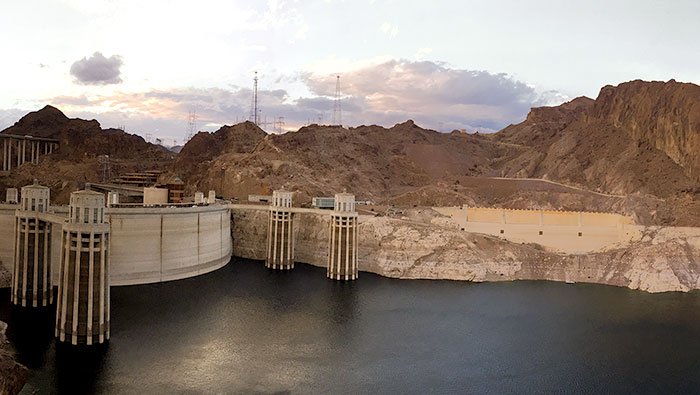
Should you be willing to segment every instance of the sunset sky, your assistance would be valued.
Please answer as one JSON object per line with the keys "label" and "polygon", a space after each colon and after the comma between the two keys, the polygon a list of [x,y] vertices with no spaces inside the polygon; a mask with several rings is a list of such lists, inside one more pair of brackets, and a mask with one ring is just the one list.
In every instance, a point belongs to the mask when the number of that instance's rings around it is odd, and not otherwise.
{"label": "sunset sky", "polygon": [[493,131],[523,120],[531,106],[554,105],[582,95],[595,98],[601,86],[637,79],[700,82],[700,1],[492,1],[488,2],[442,1],[321,0],[315,1],[235,1],[58,0],[5,2],[0,6],[1,60],[0,130],[12,124],[28,112],[52,103],[69,116],[99,120],[103,127],[125,126],[127,132],[163,138],[168,145],[186,136],[188,111],[196,111],[198,129],[208,131],[249,118],[253,71],[259,72],[261,118],[284,117],[286,129],[294,130],[310,121],[331,122],[336,74],[341,76],[343,123],[350,126],[375,123],[387,126],[413,118],[420,126],[446,131],[454,129]]}

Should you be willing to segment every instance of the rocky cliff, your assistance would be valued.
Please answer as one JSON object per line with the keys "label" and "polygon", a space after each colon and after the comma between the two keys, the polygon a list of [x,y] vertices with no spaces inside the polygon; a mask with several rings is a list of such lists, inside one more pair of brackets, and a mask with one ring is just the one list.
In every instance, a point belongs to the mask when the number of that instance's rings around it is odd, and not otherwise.
{"label": "rocky cliff", "polygon": [[0,394],[18,394],[26,382],[28,375],[28,369],[22,365],[16,362],[10,353],[7,349],[7,343],[5,333],[8,325],[0,320]]}
{"label": "rocky cliff", "polygon": [[[606,284],[653,292],[700,290],[700,229],[650,227],[646,229],[644,240],[625,247],[583,256],[566,255],[547,252],[537,245],[526,245],[511,243],[496,237],[460,231],[451,226],[446,218],[430,209],[415,209],[404,219],[382,217],[360,216],[359,241],[359,270],[390,277],[406,279],[442,279],[476,281],[547,280]],[[295,252],[297,261],[325,268],[327,259],[328,217],[309,214],[297,214],[295,230]],[[265,260],[266,246],[267,210],[241,210],[235,209],[233,215],[234,255],[252,259]]]}

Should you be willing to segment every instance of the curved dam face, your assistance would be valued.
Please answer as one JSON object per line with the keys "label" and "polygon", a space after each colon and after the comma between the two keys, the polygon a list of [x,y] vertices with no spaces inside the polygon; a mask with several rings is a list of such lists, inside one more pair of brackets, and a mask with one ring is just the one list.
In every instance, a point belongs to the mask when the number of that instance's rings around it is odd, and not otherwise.
{"label": "curved dam face", "polygon": [[224,205],[180,208],[112,208],[108,210],[111,236],[111,274],[110,279],[112,285],[128,285],[152,283],[188,278],[215,270],[229,262],[232,250],[229,209]]}
{"label": "curved dam face", "polygon": [[[230,261],[232,249],[230,209],[225,205],[214,204],[210,206],[166,208],[107,208],[106,213],[110,226],[110,283],[117,286],[154,283],[187,278],[213,271],[225,265]],[[13,269],[13,244],[15,232],[15,211],[18,205],[0,205],[0,263],[11,273]],[[67,207],[52,207],[53,213],[46,215],[52,223],[52,241],[51,252],[52,284],[57,286],[60,257],[61,222],[68,217]]]}

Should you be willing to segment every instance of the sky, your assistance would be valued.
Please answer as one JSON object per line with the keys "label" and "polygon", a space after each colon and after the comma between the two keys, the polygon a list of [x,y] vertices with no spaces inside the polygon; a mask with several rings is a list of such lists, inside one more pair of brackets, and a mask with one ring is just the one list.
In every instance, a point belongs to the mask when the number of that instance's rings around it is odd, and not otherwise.
{"label": "sky", "polygon": [[489,133],[525,119],[530,107],[559,104],[582,95],[595,98],[601,87],[636,79],[700,83],[700,1],[655,1],[641,0],[575,1],[422,1],[342,0],[274,1],[25,0],[3,2],[0,6],[0,50],[4,58],[0,63],[0,130],[11,125],[25,114],[51,103],[70,117],[99,120],[103,128],[118,127],[151,139],[162,138],[165,144],[181,144],[189,132],[189,113],[196,112],[196,130],[215,131],[221,126],[250,118],[254,71],[258,73],[260,117],[267,132],[294,130],[309,123],[332,123],[337,76],[340,76],[340,102],[343,126],[374,124],[389,126],[410,119],[424,127],[447,132],[456,128]]}

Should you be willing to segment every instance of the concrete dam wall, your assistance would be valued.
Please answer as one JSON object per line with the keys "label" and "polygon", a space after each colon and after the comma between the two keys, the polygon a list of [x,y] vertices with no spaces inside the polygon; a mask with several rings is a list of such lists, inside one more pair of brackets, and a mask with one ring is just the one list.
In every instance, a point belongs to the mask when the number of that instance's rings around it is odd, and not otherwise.
{"label": "concrete dam wall", "polygon": [[631,217],[610,213],[557,211],[541,210],[514,210],[510,209],[471,207],[437,207],[433,209],[450,218],[456,227],[463,231],[493,235],[517,243],[536,243],[557,252],[573,254],[583,254],[615,247],[641,238],[640,227],[634,224]]}
{"label": "concrete dam wall", "polygon": [[[128,285],[154,283],[191,277],[218,269],[230,261],[232,251],[230,213],[227,205],[209,205],[211,206],[167,208],[108,208],[106,212],[110,225],[111,270],[110,275],[111,285]],[[8,273],[12,272],[14,259],[13,255],[15,232],[15,210],[18,205],[0,205],[0,261]],[[52,218],[52,283],[57,286],[61,246],[61,222],[68,216],[67,207],[52,207],[54,214],[45,214]]]}
{"label": "concrete dam wall", "polygon": [[[630,225],[644,233],[643,240],[635,240],[617,245],[609,250],[579,255],[570,255],[548,251],[535,244],[511,242],[501,237],[464,231],[456,226],[451,218],[431,209],[414,209],[404,218],[377,217],[366,215],[359,215],[358,242],[358,263],[360,271],[374,273],[388,277],[407,279],[444,279],[480,282],[486,281],[540,280],[598,283],[644,290],[650,292],[687,291],[700,288],[700,228],[659,228]],[[232,230],[235,256],[263,261],[266,253],[267,206],[241,206],[231,208],[233,224]],[[330,213],[297,212],[295,219],[295,261],[321,267],[327,267]]]}

